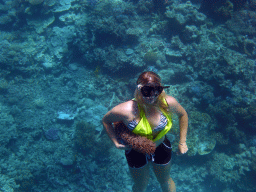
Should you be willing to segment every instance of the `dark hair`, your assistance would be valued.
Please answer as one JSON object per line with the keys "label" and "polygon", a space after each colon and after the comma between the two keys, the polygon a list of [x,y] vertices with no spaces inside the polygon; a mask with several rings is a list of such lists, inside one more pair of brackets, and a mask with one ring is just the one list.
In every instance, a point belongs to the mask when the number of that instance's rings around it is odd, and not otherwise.
{"label": "dark hair", "polygon": [[161,79],[159,75],[151,71],[147,71],[145,72],[144,72],[139,76],[137,81],[137,85],[140,84],[144,85],[149,83],[153,83],[161,85]]}

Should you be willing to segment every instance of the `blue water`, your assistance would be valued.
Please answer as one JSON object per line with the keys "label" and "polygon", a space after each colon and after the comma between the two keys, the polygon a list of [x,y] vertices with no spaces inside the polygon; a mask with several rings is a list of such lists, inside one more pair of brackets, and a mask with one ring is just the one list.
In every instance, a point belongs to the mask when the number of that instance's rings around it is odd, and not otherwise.
{"label": "blue water", "polygon": [[[56,192],[127,192],[132,190],[133,183],[123,151],[115,148],[102,126],[101,119],[113,107],[133,98],[138,75],[147,70],[155,72],[161,76],[163,84],[171,86],[165,93],[176,98],[189,114],[189,128],[187,137],[188,153],[184,155],[177,155],[179,136],[178,118],[174,116],[174,124],[167,136],[172,142],[173,150],[171,176],[179,192],[256,192],[256,72],[256,1],[218,0],[209,1],[205,0],[84,0],[30,0],[26,1],[2,0],[0,4],[0,167],[0,192],[43,192],[47,191]],[[147,192],[157,192],[162,190],[151,170]]]}

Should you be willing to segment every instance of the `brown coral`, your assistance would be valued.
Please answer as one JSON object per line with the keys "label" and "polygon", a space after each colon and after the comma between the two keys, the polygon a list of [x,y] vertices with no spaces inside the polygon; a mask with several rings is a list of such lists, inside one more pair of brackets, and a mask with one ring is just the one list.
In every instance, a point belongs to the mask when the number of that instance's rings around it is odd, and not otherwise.
{"label": "brown coral", "polygon": [[152,154],[155,152],[156,146],[154,142],[150,140],[145,137],[140,136],[133,133],[129,130],[123,122],[118,122],[114,123],[115,128],[115,132],[117,135],[119,137],[127,143],[130,147],[139,152],[145,154]]}

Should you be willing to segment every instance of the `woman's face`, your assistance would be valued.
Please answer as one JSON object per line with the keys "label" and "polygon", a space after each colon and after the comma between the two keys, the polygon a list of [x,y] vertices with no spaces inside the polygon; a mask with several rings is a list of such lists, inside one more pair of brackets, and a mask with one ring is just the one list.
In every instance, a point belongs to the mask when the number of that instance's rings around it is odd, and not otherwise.
{"label": "woman's face", "polygon": [[158,97],[161,93],[163,89],[162,88],[160,85],[158,85],[150,83],[151,84],[142,85],[144,86],[140,85],[139,86],[139,90],[142,98],[145,103],[150,105],[155,103],[157,101]]}
{"label": "woman's face", "polygon": [[142,96],[143,100],[145,103],[150,105],[155,103],[157,100],[158,96],[156,96],[146,97]]}

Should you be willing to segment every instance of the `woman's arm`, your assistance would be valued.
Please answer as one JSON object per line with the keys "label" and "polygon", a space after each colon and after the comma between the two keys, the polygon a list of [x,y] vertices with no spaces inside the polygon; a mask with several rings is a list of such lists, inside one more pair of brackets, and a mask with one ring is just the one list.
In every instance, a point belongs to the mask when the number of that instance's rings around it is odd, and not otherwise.
{"label": "woman's arm", "polygon": [[130,148],[124,145],[119,143],[116,136],[112,123],[122,121],[124,121],[125,117],[123,114],[123,111],[125,110],[122,110],[123,106],[123,104],[121,104],[117,106],[113,108],[113,109],[106,113],[102,120],[103,125],[109,137],[116,147],[116,148],[120,149],[124,149],[125,150]]}
{"label": "woman's arm", "polygon": [[187,113],[183,107],[178,103],[176,99],[170,96],[167,96],[166,100],[172,113],[173,113],[177,114],[179,118],[180,136],[179,147],[180,151],[182,154],[187,152],[188,149],[186,144],[186,140],[188,125],[188,117]]}

